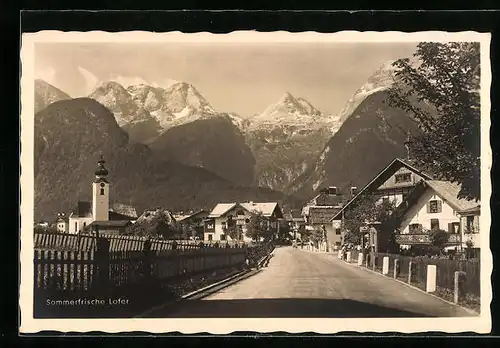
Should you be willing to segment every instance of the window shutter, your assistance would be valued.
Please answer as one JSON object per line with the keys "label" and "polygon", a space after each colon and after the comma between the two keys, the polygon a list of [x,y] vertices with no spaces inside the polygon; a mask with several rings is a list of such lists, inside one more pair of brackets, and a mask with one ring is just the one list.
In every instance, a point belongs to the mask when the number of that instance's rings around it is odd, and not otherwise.
{"label": "window shutter", "polygon": [[452,223],[448,223],[448,231],[450,234],[454,233],[453,223],[452,225]]}
{"label": "window shutter", "polygon": [[427,213],[430,213],[430,202],[428,202],[427,205]]}
{"label": "window shutter", "polygon": [[442,212],[442,201],[438,200],[437,203],[437,210],[439,213]]}

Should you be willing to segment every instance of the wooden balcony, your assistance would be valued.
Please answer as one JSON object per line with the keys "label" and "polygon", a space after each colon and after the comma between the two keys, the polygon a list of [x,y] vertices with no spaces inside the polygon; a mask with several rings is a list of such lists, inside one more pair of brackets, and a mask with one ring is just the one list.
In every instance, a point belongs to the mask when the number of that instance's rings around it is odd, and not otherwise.
{"label": "wooden balcony", "polygon": [[[429,234],[425,233],[420,233],[416,234],[396,234],[395,239],[397,244],[404,245],[414,245],[431,244],[430,238]],[[456,245],[460,244],[460,234],[448,234],[448,240],[447,245]]]}

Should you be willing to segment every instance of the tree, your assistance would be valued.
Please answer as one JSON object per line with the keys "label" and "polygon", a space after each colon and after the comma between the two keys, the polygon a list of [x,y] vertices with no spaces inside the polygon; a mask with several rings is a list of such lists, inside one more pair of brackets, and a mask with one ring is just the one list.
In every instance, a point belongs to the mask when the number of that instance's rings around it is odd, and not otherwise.
{"label": "tree", "polygon": [[351,243],[355,245],[361,245],[363,234],[360,229],[365,226],[367,222],[380,222],[382,230],[389,231],[393,234],[399,224],[400,218],[399,214],[396,214],[397,203],[392,200],[382,200],[380,203],[378,195],[368,194],[364,194],[363,196],[359,197],[355,205],[346,211],[342,224],[342,227],[344,231],[344,243]]}
{"label": "tree", "polygon": [[230,237],[233,240],[238,240],[239,238],[240,232],[236,222],[237,221],[233,219],[232,215],[229,215],[226,221],[225,227],[224,225],[222,229],[225,235]]}
{"label": "tree", "polygon": [[430,231],[429,234],[430,241],[433,246],[439,249],[440,253],[442,251],[445,245],[448,241],[448,234],[445,230],[435,228]]}
{"label": "tree", "polygon": [[262,237],[263,238],[268,241],[272,236],[268,225],[268,221],[261,212],[257,212],[251,216],[248,223],[246,227],[247,227],[246,236],[250,238],[255,241],[259,241]]}
{"label": "tree", "polygon": [[387,102],[392,106],[403,109],[411,115],[421,130],[421,134],[409,137],[409,141],[412,157],[422,167],[442,179],[457,183],[462,185],[459,197],[480,200],[480,63],[479,42],[461,42],[441,43],[423,42],[418,44],[414,55],[416,63],[407,58],[398,60],[393,64],[397,69],[395,76],[395,84],[389,89]]}

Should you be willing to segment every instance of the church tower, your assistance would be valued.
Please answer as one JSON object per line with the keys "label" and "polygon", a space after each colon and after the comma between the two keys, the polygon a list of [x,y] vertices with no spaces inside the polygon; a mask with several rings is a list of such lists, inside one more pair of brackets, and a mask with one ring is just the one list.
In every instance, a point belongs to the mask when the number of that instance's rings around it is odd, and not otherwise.
{"label": "church tower", "polygon": [[95,179],[92,185],[93,187],[93,191],[92,212],[94,221],[109,221],[109,183],[107,180],[108,170],[104,166],[105,162],[101,154],[100,160],[98,162],[98,166],[95,172]]}

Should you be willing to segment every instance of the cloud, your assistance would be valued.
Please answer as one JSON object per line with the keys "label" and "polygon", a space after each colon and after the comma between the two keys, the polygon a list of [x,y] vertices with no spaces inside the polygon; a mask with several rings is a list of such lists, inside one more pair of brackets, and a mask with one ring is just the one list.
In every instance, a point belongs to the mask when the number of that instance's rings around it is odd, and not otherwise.
{"label": "cloud", "polygon": [[110,78],[110,80],[118,83],[124,87],[125,88],[126,88],[133,85],[148,84],[148,82],[142,78],[138,77],[124,76],[117,76],[115,75]]}
{"label": "cloud", "polygon": [[84,79],[85,83],[85,95],[88,95],[92,93],[96,87],[99,82],[99,80],[94,74],[87,70],[79,66],[78,65],[78,70],[80,74]]}
{"label": "cloud", "polygon": [[165,79],[165,80],[153,82],[152,85],[152,86],[157,87],[166,88],[174,84],[179,82],[179,81],[171,79]]}

